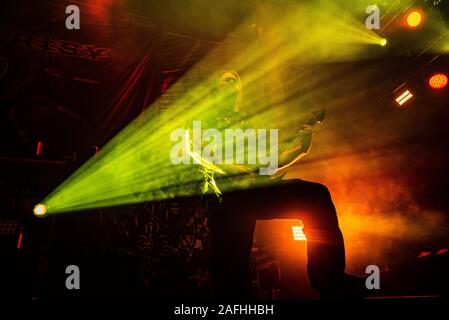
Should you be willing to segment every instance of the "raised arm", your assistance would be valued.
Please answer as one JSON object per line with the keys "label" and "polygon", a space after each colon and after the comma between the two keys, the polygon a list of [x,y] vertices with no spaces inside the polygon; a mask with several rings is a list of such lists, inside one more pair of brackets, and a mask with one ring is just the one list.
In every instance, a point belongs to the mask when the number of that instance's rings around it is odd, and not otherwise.
{"label": "raised arm", "polygon": [[286,141],[286,145],[283,152],[280,154],[278,164],[279,162],[279,167],[277,170],[277,172],[286,168],[290,166],[307,155],[310,150],[312,142],[313,132],[313,126],[323,121],[325,117],[326,113],[326,108],[324,107],[312,113],[311,117],[309,119],[301,128],[298,132],[296,132],[290,137]]}

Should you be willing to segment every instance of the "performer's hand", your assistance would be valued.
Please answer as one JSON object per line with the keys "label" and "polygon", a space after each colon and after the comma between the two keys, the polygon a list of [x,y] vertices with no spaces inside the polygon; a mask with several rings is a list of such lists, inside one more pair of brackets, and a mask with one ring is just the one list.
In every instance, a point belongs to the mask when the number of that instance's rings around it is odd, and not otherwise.
{"label": "performer's hand", "polygon": [[314,124],[323,122],[324,118],[325,119],[327,113],[327,109],[324,105],[323,107],[313,112],[312,113],[313,117],[311,123],[311,125],[315,125]]}

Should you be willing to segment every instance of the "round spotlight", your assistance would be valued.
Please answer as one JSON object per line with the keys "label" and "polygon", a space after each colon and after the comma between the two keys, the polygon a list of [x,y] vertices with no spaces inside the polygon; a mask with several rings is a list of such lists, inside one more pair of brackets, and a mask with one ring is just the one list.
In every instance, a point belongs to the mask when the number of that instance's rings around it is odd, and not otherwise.
{"label": "round spotlight", "polygon": [[443,88],[447,86],[448,82],[448,76],[442,73],[435,73],[437,74],[432,75],[429,80],[429,86],[433,89],[438,90]]}
{"label": "round spotlight", "polygon": [[408,26],[412,28],[416,28],[417,27],[422,23],[423,17],[422,13],[417,10],[412,10],[407,16],[406,21]]}
{"label": "round spotlight", "polygon": [[33,211],[34,215],[38,217],[42,217],[46,216],[46,215],[48,211],[48,207],[46,205],[42,204],[38,204],[34,207]]}
{"label": "round spotlight", "polygon": [[382,46],[386,46],[388,42],[387,39],[383,39],[380,41],[380,45]]}

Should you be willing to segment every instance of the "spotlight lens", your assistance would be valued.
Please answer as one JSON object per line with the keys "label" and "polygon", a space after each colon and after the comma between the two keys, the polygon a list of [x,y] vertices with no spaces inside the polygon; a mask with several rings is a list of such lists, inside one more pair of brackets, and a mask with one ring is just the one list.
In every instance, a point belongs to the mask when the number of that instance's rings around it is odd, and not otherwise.
{"label": "spotlight lens", "polygon": [[35,216],[40,217],[42,217],[46,215],[48,210],[47,206],[46,206],[43,204],[38,204],[34,207],[33,211]]}
{"label": "spotlight lens", "polygon": [[448,82],[448,77],[444,74],[440,73],[436,73],[438,74],[434,74],[429,80],[429,83],[430,87],[436,90],[442,89],[442,88],[446,87]]}
{"label": "spotlight lens", "polygon": [[407,17],[407,22],[408,26],[412,27],[412,28],[416,27],[421,24],[422,20],[422,16],[420,12],[416,11],[413,11],[409,13]]}
{"label": "spotlight lens", "polygon": [[388,42],[387,39],[382,39],[380,43],[381,46],[385,46],[387,43]]}

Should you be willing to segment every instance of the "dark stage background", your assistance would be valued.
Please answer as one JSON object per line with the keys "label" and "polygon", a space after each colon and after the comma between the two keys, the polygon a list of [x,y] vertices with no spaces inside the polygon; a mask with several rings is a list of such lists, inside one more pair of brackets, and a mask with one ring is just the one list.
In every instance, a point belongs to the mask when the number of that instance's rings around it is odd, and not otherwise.
{"label": "dark stage background", "polygon": [[[247,19],[259,26],[249,25],[247,31],[237,35],[236,42],[241,46],[271,25],[263,18],[270,6],[279,9],[285,5],[282,1],[190,1],[188,7],[181,1],[33,1],[16,0],[0,2],[0,56],[4,70],[0,79],[0,172],[1,202],[0,219],[19,222],[11,235],[2,237],[0,291],[7,296],[13,295],[25,298],[49,299],[174,297],[207,297],[209,290],[204,253],[207,249],[207,232],[201,210],[196,203],[166,202],[102,209],[83,214],[54,216],[46,220],[33,219],[32,207],[132,120],[149,107],[157,115],[170,107],[170,97],[160,99],[172,85],[214,48],[219,47],[227,34]],[[288,176],[321,182],[329,186],[338,210],[347,248],[349,271],[363,275],[365,265],[374,264],[381,266],[384,295],[448,295],[448,183],[449,101],[447,92],[431,92],[425,78],[434,71],[449,72],[448,54],[413,54],[413,36],[391,32],[390,36],[398,41],[384,57],[366,61],[333,63],[307,68],[323,75],[319,87],[336,87],[345,73],[360,74],[352,94],[327,101],[329,113],[325,124],[316,135],[312,153],[301,163],[289,169]],[[260,298],[316,298],[305,276],[305,245],[291,240],[291,221],[258,222],[252,261],[255,289]],[[79,292],[67,292],[64,286],[64,267],[76,263],[82,270],[84,288]],[[81,30],[74,32],[64,27],[64,7],[77,3],[83,13]],[[412,87],[417,96],[405,110],[394,107],[395,90],[405,82]],[[201,68],[179,95],[190,89],[211,70]],[[17,250],[17,238],[23,233],[21,248]],[[288,73],[280,73],[278,82],[288,77]],[[40,156],[35,153],[40,141],[42,148]],[[291,73],[296,73],[300,66],[291,66]],[[374,70],[367,79],[362,72]]]}

